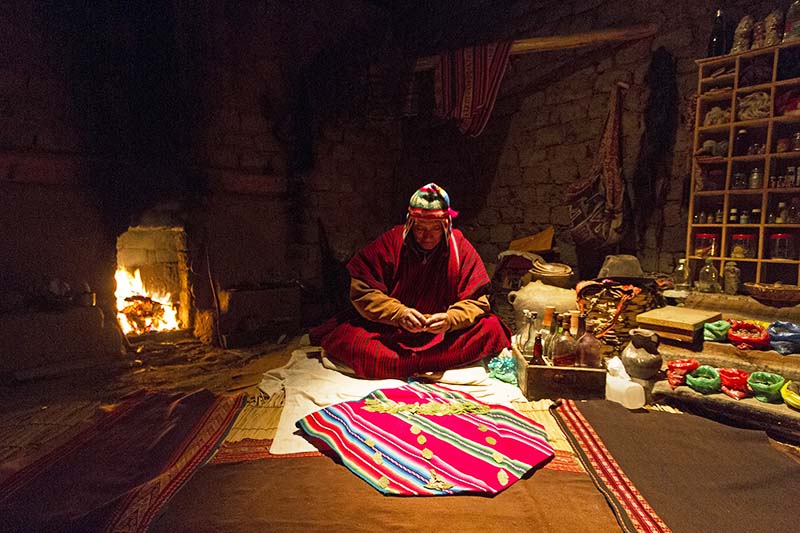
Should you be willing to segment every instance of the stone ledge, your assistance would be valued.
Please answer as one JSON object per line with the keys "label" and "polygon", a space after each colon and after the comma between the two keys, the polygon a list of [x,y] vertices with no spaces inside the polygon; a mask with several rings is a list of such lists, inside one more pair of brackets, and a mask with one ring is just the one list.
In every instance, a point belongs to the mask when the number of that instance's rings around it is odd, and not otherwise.
{"label": "stone ledge", "polygon": [[673,405],[683,410],[736,426],[765,431],[771,438],[796,445],[800,445],[800,412],[784,404],[767,404],[752,398],[735,400],[722,393],[705,395],[696,392],[687,386],[680,386],[673,390],[665,380],[656,382],[652,390],[652,401]]}
{"label": "stone ledge", "polygon": [[694,351],[679,346],[663,344],[659,346],[659,351],[665,361],[688,358],[697,359],[701,364],[705,364],[719,368],[729,367],[744,370],[748,372],[763,371],[777,373],[788,379],[800,381],[800,354],[783,356],[772,350],[765,351],[753,350],[741,350],[730,344],[711,342],[705,342],[702,351]]}

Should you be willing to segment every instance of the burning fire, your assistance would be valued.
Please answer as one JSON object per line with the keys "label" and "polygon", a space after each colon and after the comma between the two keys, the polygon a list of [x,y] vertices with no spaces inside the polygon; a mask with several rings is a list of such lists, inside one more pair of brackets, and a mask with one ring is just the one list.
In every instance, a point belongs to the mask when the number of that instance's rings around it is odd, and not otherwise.
{"label": "burning fire", "polygon": [[146,292],[142,282],[140,270],[136,269],[132,276],[125,268],[118,268],[115,274],[116,286],[115,296],[118,313],[117,317],[124,333],[140,334],[153,331],[166,331],[180,328],[177,318],[177,309],[172,303],[170,293],[163,294]]}

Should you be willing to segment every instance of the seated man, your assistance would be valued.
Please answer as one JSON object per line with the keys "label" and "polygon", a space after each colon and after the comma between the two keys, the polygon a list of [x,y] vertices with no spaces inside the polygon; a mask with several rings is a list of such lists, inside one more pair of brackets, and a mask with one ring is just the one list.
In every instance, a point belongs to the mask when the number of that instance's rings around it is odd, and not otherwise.
{"label": "seated man", "polygon": [[480,257],[459,230],[452,228],[452,219],[457,213],[451,210],[447,193],[438,185],[431,183],[420,188],[411,198],[405,225],[392,228],[355,255],[347,266],[351,277],[350,296],[354,311],[332,319],[311,332],[312,342],[323,347],[328,357],[350,366],[360,378],[402,378],[427,372],[437,372],[474,362],[510,346],[509,331],[499,318],[491,313],[486,294],[490,281]]}

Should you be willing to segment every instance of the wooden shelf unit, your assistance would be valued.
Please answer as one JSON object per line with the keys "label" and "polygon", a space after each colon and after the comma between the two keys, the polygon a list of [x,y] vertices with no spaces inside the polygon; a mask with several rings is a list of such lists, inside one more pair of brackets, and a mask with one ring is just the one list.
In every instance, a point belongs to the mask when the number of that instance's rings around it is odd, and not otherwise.
{"label": "wooden shelf unit", "polygon": [[[697,89],[696,119],[693,141],[693,158],[688,227],[686,237],[686,255],[694,282],[705,258],[695,253],[695,235],[706,233],[718,234],[717,254],[711,257],[721,275],[727,262],[735,261],[741,270],[743,282],[800,284],[800,223],[769,223],[769,214],[776,211],[778,202],[786,202],[788,208],[794,203],[800,211],[800,180],[792,187],[770,187],[770,177],[785,175],[791,166],[800,174],[800,150],[793,151],[790,141],[789,151],[777,152],[777,141],[800,133],[800,111],[786,116],[777,113],[776,101],[789,91],[797,91],[796,97],[800,98],[800,40],[777,46],[695,61],[699,70]],[[769,116],[743,120],[738,118],[741,98],[759,92],[767,93],[769,104]],[[770,257],[770,239],[776,233],[789,234],[793,240],[794,252],[791,259],[778,259]],[[741,233],[753,235],[756,242],[755,256],[751,258],[731,257],[732,235]],[[747,129],[748,146],[756,142],[764,146],[763,153],[736,153],[737,131]],[[720,124],[704,125],[706,114],[715,106],[730,111],[730,120]],[[732,207],[752,214],[753,210],[760,209],[760,217],[743,224],[729,220]],[[727,149],[716,155],[710,154],[698,155],[705,141],[728,142]],[[763,77],[752,84],[745,84],[742,73],[755,70],[757,64]],[[755,167],[761,171],[762,178],[761,187],[750,188],[750,174]],[[737,174],[745,174],[745,188],[735,188]],[[718,210],[722,210],[722,221],[708,221],[709,213],[715,214]],[[788,70],[795,77],[783,77]],[[707,215],[701,220],[700,213]]]}

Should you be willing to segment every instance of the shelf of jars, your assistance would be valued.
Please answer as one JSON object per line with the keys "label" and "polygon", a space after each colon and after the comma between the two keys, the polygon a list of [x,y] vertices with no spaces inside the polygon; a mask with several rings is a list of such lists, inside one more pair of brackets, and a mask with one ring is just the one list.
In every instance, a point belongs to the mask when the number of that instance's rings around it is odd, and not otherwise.
{"label": "shelf of jars", "polygon": [[727,262],[736,262],[743,281],[769,283],[777,281],[792,284],[800,283],[800,119],[800,41],[731,55],[699,60],[698,92],[688,230],[686,238],[686,253],[690,269],[696,274],[708,257],[721,274]]}

